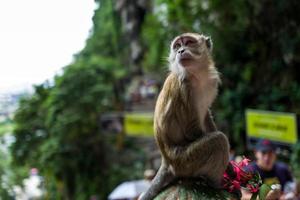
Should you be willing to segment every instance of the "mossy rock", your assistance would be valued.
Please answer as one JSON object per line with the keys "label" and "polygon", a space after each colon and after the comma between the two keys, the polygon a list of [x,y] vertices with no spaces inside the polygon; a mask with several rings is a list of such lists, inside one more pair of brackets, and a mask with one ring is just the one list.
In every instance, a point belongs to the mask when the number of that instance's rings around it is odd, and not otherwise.
{"label": "mossy rock", "polygon": [[164,189],[154,200],[226,200],[231,199],[231,197],[226,191],[219,189],[215,189],[200,181],[196,182],[192,181],[180,181]]}

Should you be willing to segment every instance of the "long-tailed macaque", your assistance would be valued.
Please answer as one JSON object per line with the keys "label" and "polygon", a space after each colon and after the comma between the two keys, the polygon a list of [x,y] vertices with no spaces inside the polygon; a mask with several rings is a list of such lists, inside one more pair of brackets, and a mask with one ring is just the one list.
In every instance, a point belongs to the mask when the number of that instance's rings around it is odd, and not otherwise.
{"label": "long-tailed macaque", "polygon": [[154,128],[156,140],[162,155],[162,164],[150,188],[140,199],[143,200],[151,200],[166,186],[172,182],[181,178],[202,178],[206,179],[208,183],[215,187],[219,187],[223,173],[228,165],[229,157],[229,145],[227,137],[221,132],[218,131],[213,120],[209,109],[217,94],[218,86],[220,81],[219,74],[214,65],[211,54],[212,48],[211,38],[194,33],[185,33],[176,37],[170,45],[169,63],[170,73],[166,79],[162,89],[157,100],[154,117]]}

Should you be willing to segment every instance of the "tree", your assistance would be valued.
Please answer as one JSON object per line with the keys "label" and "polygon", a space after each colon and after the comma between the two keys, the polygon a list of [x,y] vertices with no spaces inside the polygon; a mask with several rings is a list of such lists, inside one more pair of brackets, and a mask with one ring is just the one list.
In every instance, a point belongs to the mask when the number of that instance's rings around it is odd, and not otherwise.
{"label": "tree", "polygon": [[57,76],[51,84],[46,83],[35,87],[33,95],[21,101],[20,106],[14,119],[16,126],[14,133],[16,140],[12,147],[14,162],[16,166],[38,167],[41,171],[41,175],[45,177],[45,182],[47,190],[47,198],[54,199],[60,198],[67,199],[87,199],[94,195],[102,199],[106,198],[107,194],[119,183],[123,180],[142,176],[142,162],[140,150],[135,150],[133,145],[129,145],[125,152],[130,154],[119,153],[114,146],[115,136],[106,135],[100,130],[99,120],[102,113],[119,109],[121,99],[115,90],[115,85],[118,79],[126,75],[125,59],[121,55],[120,51],[126,52],[127,46],[119,42],[119,31],[116,27],[119,19],[113,15],[112,3],[108,1],[101,1],[99,7],[95,12],[93,19],[94,26],[85,48],[76,55],[73,63],[65,67],[62,74]]}

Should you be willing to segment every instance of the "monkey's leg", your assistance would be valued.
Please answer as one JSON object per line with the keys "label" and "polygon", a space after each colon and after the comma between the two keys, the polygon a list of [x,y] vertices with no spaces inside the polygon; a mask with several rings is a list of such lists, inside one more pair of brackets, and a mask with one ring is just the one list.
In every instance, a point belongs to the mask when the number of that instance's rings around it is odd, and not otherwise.
{"label": "monkey's leg", "polygon": [[172,161],[172,167],[174,167],[175,174],[179,176],[190,177],[196,177],[203,176],[209,180],[215,187],[219,186],[223,174],[228,164],[229,160],[229,145],[227,137],[221,132],[217,131],[216,132],[206,133],[201,137],[178,151],[178,148],[174,147],[169,150],[169,156]]}
{"label": "monkey's leg", "polygon": [[151,200],[155,198],[159,193],[165,187],[173,181],[175,180],[175,176],[172,173],[168,168],[164,161],[163,160],[159,170],[156,175],[152,181],[150,188],[138,199],[141,200]]}

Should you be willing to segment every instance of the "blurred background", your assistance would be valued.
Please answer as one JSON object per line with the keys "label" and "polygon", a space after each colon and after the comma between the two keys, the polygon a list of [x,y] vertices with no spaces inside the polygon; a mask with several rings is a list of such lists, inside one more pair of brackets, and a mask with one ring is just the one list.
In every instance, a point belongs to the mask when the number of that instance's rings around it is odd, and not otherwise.
{"label": "blurred background", "polygon": [[[298,129],[298,115],[300,111],[300,17],[300,3],[296,0],[285,1],[257,0],[188,0],[95,0],[83,1],[13,0],[0,3],[0,173],[0,199],[106,199],[117,186],[125,181],[138,180],[152,176],[151,170],[157,170],[160,163],[160,156],[153,137],[153,110],[158,93],[168,72],[166,59],[170,42],[175,36],[184,32],[196,32],[211,36],[214,44],[213,55],[222,80],[219,95],[212,108],[218,127],[229,137],[235,154],[253,157],[251,149],[258,138],[267,138],[273,140],[278,146],[279,159],[287,163],[296,178],[300,176],[300,147]],[[270,118],[278,120],[275,124],[280,124],[279,128],[268,124]],[[258,130],[253,132],[252,126],[259,126]]]}

